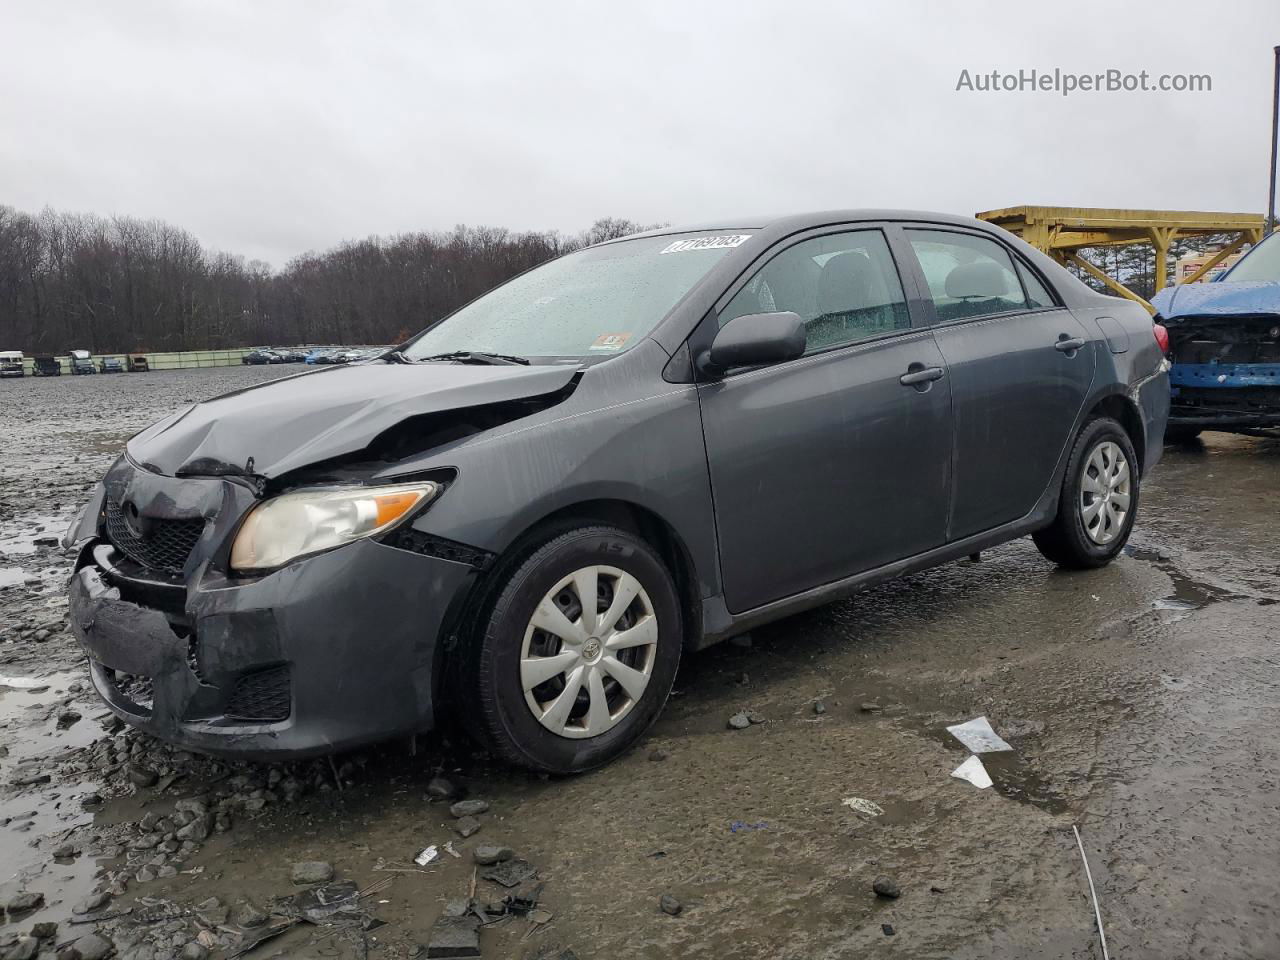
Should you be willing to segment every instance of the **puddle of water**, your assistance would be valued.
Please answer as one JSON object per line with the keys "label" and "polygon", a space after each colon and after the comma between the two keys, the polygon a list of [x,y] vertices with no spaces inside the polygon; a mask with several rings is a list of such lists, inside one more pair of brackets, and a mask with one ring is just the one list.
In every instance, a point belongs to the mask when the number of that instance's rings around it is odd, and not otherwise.
{"label": "puddle of water", "polygon": [[93,892],[101,861],[86,855],[65,861],[54,861],[50,853],[68,837],[73,841],[88,832],[83,828],[94,820],[94,815],[82,809],[80,798],[94,789],[92,783],[49,786],[34,792],[27,791],[0,804],[0,900],[22,891],[43,893],[46,901],[40,909],[21,918],[23,928],[45,920],[65,922],[69,906]]}
{"label": "puddle of water", "polygon": [[56,545],[46,546],[36,544],[36,540],[48,538],[60,538],[69,521],[56,516],[40,515],[40,516],[16,518],[20,521],[18,528],[0,535],[0,556],[28,556],[33,554],[39,549],[56,549]]}
{"label": "puddle of water", "polygon": [[[993,782],[991,789],[1009,799],[1028,804],[1055,815],[1069,812],[1070,805],[1064,796],[1056,790],[1045,776],[1022,756],[1013,741],[1014,750],[978,754]],[[932,723],[920,723],[915,726],[917,732],[943,744],[954,758],[954,764],[946,769],[947,774],[971,755],[946,728],[957,720],[942,720]],[[997,733],[1007,740],[1016,741],[1017,736],[1001,734],[999,725],[992,723]],[[963,782],[955,779],[956,784]]]}
{"label": "puddle of water", "polygon": [[65,920],[68,905],[92,893],[100,862],[89,856],[54,862],[51,851],[93,821],[95,815],[82,809],[81,798],[97,787],[93,782],[58,782],[58,762],[67,752],[84,748],[105,734],[85,709],[80,719],[62,730],[58,726],[59,705],[71,695],[70,684],[86,681],[82,670],[67,670],[37,677],[0,675],[0,741],[8,751],[0,761],[0,781],[7,784],[34,774],[51,774],[52,782],[20,788],[0,803],[0,900],[20,891],[44,893],[46,902],[41,909],[20,918],[24,926],[44,920]]}
{"label": "puddle of water", "polygon": [[1173,595],[1155,600],[1152,604],[1153,610],[1171,613],[1170,620],[1178,621],[1209,604],[1224,600],[1236,599],[1238,595],[1210,584],[1192,579],[1160,553],[1140,548],[1127,548],[1126,552],[1134,558],[1153,564],[1169,577],[1173,585]]}
{"label": "puddle of water", "polygon": [[983,763],[993,782],[993,789],[1010,799],[1029,804],[1053,814],[1061,814],[1069,811],[1069,804],[1038,771],[1014,751],[980,755]]}
{"label": "puddle of water", "polygon": [[47,687],[51,684],[49,680],[35,677],[11,676],[0,675],[0,687],[8,687],[19,690],[28,690],[40,687]]}
{"label": "puddle of water", "polygon": [[0,781],[14,777],[14,767],[20,762],[33,757],[49,756],[51,764],[59,753],[87,746],[104,735],[102,729],[87,714],[66,728],[58,728],[58,704],[70,695],[69,686],[74,682],[88,683],[83,670],[70,670],[39,677],[0,677],[0,740],[8,749],[7,756],[0,760]]}

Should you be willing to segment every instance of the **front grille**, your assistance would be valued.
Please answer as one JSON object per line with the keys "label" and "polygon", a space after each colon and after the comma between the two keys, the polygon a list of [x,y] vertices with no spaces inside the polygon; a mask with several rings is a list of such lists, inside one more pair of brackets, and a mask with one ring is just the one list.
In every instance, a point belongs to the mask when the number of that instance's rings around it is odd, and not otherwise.
{"label": "front grille", "polygon": [[109,541],[126,556],[145,567],[173,574],[181,574],[188,559],[203,532],[206,521],[202,518],[180,519],[146,518],[145,536],[137,535],[128,523],[121,505],[108,499],[106,506],[106,534]]}
{"label": "front grille", "polygon": [[250,721],[282,721],[289,718],[291,711],[291,694],[289,666],[283,665],[249,674],[238,679],[225,709],[225,716],[231,719]]}

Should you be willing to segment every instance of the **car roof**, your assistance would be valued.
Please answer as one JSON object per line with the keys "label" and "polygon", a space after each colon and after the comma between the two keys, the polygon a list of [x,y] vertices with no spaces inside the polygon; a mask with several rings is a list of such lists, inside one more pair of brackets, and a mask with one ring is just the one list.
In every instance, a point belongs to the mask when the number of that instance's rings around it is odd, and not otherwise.
{"label": "car roof", "polygon": [[989,232],[993,229],[991,225],[972,217],[945,213],[907,209],[877,208],[850,208],[782,215],[729,217],[690,225],[666,226],[608,241],[614,243],[638,238],[698,232],[712,232],[728,230],[766,231],[771,234],[786,234],[829,224],[866,221],[920,221],[981,228]]}

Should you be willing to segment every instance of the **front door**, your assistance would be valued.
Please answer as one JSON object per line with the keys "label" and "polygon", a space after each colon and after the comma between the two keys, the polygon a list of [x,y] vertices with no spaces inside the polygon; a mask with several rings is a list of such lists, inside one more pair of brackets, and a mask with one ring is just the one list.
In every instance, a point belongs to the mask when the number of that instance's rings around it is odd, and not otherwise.
{"label": "front door", "polygon": [[955,470],[949,540],[957,540],[1027,516],[1050,484],[1090,389],[1095,369],[1095,344],[1086,327],[1052,297],[1045,285],[1029,267],[993,239],[974,233],[940,229],[905,229],[905,234],[916,257],[936,312],[934,334],[947,365],[955,411]]}
{"label": "front door", "polygon": [[950,490],[951,406],[946,364],[928,329],[913,329],[894,260],[881,230],[865,229],[807,237],[783,249],[752,275],[712,320],[720,324],[749,313],[793,311],[806,321],[808,344],[803,358],[764,368],[729,372],[722,380],[700,385],[699,392],[714,499],[724,591],[729,609],[735,614],[942,545]]}

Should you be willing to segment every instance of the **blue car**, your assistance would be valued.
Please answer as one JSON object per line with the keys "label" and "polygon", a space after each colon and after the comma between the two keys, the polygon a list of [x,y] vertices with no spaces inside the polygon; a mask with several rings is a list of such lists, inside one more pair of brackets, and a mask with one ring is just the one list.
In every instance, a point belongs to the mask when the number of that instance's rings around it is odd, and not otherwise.
{"label": "blue car", "polygon": [[327,356],[333,352],[334,348],[330,347],[323,347],[314,349],[307,353],[304,358],[304,364],[313,365],[319,363],[328,363]]}
{"label": "blue car", "polygon": [[1175,442],[1193,439],[1206,429],[1258,435],[1280,434],[1280,239],[1273,233],[1212,283],[1180,285],[1161,290],[1151,301],[1157,312],[1155,320],[1168,330],[1172,406],[1165,438]]}

